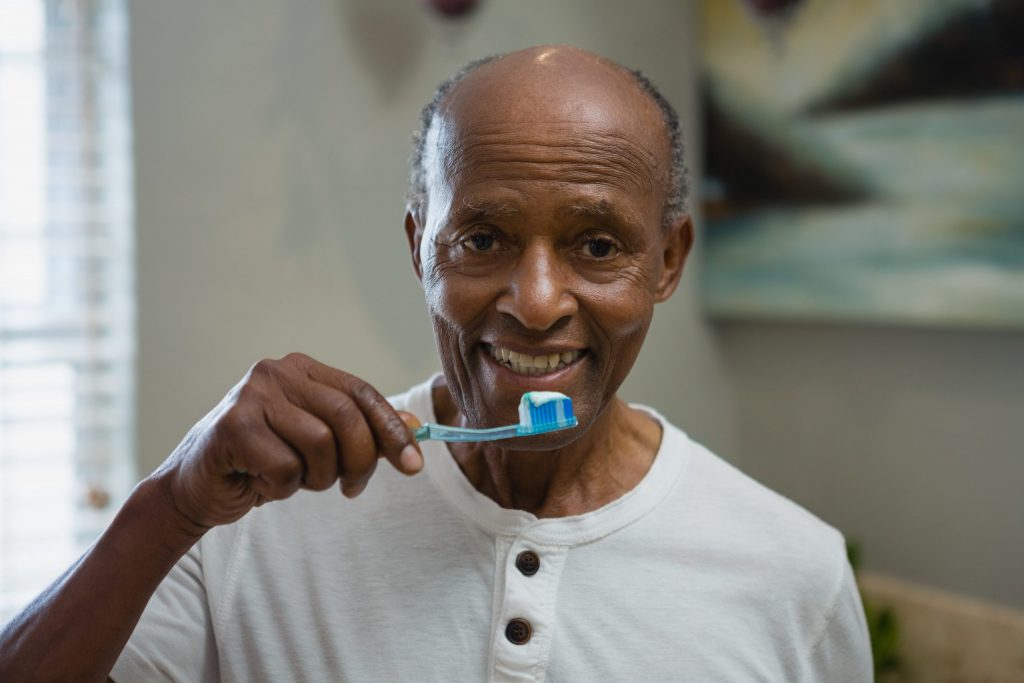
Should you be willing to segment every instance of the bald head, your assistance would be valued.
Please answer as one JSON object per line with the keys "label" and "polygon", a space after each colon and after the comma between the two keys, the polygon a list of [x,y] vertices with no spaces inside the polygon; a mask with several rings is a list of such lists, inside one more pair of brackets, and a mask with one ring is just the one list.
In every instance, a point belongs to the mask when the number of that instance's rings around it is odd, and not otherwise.
{"label": "bald head", "polygon": [[448,143],[462,135],[512,128],[532,133],[543,128],[549,132],[550,144],[558,145],[560,135],[571,141],[575,130],[605,131],[608,154],[621,160],[626,179],[637,184],[636,190],[664,195],[663,223],[668,224],[685,214],[686,176],[678,118],[674,110],[646,77],[590,52],[567,46],[541,46],[473,62],[439,87],[430,103],[424,108],[412,158],[411,207],[423,210],[431,181],[430,160],[440,140]]}
{"label": "bald head", "polygon": [[554,121],[583,122],[602,127],[628,127],[631,135],[643,128],[660,127],[660,114],[654,104],[637,86],[630,73],[623,68],[592,53],[569,47],[536,47],[510,54],[482,65],[464,77],[449,93],[437,111],[441,117],[468,118],[474,121],[497,121],[526,125]]}

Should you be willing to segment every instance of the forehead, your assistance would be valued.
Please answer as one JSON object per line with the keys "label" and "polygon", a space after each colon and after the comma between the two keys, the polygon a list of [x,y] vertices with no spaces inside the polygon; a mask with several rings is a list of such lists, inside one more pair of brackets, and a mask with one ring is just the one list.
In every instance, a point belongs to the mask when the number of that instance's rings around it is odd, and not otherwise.
{"label": "forehead", "polygon": [[446,127],[438,139],[436,171],[441,181],[457,187],[483,184],[543,181],[579,185],[604,186],[624,192],[648,195],[655,193],[660,170],[658,156],[621,130],[555,121],[530,123],[496,122]]}
{"label": "forehead", "polygon": [[659,110],[625,70],[601,63],[569,59],[542,61],[517,59],[512,63],[488,64],[459,82],[440,107],[427,137],[424,162],[429,187],[441,183],[453,189],[500,182],[550,181],[607,187],[652,198],[663,196],[668,178],[668,140]]}

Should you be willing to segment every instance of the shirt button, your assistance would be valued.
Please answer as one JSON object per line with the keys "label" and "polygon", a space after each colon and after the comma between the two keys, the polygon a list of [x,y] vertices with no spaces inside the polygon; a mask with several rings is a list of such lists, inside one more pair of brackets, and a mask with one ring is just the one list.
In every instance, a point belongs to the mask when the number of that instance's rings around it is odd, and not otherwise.
{"label": "shirt button", "polygon": [[518,618],[514,618],[508,622],[505,631],[506,638],[515,645],[524,645],[529,641],[532,635],[532,628],[530,624],[526,619]]}
{"label": "shirt button", "polygon": [[525,576],[532,576],[539,570],[540,564],[540,558],[534,551],[526,550],[518,554],[515,561],[516,568]]}

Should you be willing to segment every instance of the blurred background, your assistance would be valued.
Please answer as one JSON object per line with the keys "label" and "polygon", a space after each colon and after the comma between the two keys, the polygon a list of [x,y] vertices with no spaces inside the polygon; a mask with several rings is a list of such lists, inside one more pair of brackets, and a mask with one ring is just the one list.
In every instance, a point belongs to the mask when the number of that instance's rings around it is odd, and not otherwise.
{"label": "blurred background", "polygon": [[[785,45],[789,25],[813,32],[817,15],[797,2],[644,0],[627,3],[608,0],[482,0],[468,13],[452,19],[422,0],[177,0],[0,0],[0,622],[6,621],[91,543],[136,481],[150,473],[255,361],[297,350],[361,376],[387,394],[400,391],[439,368],[402,228],[410,139],[434,87],[471,59],[541,43],[572,43],[647,72],[683,117],[695,192],[693,205],[700,234],[679,293],[658,309],[648,343],[622,394],[656,407],[679,426],[744,471],[811,510],[856,543],[863,591],[892,680],[1024,680],[1024,330],[1010,315],[1002,324],[929,316],[830,315],[827,301],[814,310],[730,308],[714,295],[719,270],[753,247],[729,246],[727,262],[706,253],[719,220],[736,216],[719,173],[704,181],[708,79],[781,54],[791,59],[779,82],[791,92],[802,77]],[[810,5],[846,5],[849,22],[870,20],[879,3],[824,1]],[[1019,162],[1024,142],[1008,124],[996,143]],[[835,41],[823,40],[797,58],[826,59]],[[983,159],[959,172],[968,183],[978,167],[994,178]],[[1017,191],[999,197],[1022,215]],[[873,161],[875,192],[888,167]],[[771,113],[757,102],[745,108],[750,117]],[[715,36],[744,43],[731,52]],[[827,29],[843,36],[845,23]]]}

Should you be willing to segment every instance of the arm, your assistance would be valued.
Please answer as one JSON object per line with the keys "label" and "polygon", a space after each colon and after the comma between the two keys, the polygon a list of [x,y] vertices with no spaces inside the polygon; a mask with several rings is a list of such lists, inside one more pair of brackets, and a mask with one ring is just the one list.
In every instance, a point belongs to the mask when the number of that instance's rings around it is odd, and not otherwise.
{"label": "arm", "polygon": [[422,468],[422,457],[406,423],[415,424],[415,417],[399,415],[372,387],[357,378],[295,353],[281,360],[259,362],[216,408],[193,427],[165,463],[152,475],[137,486],[108,529],[75,565],[0,632],[0,680],[105,680],[154,592],[174,565],[210,527],[237,521],[256,505],[287,498],[301,488],[324,491],[340,480],[342,493],[351,497],[360,494],[382,456],[407,475]]}
{"label": "arm", "polygon": [[874,679],[870,640],[864,612],[858,589],[849,563],[844,558],[840,586],[831,610],[830,616],[810,653],[805,680],[810,681],[843,681],[868,683]]}
{"label": "arm", "polygon": [[197,541],[203,531],[180,516],[162,492],[159,480],[150,479],[143,482],[134,490],[109,527],[83,557],[10,623],[0,635],[0,680],[64,680],[103,681],[115,662],[153,592],[178,559]]}

